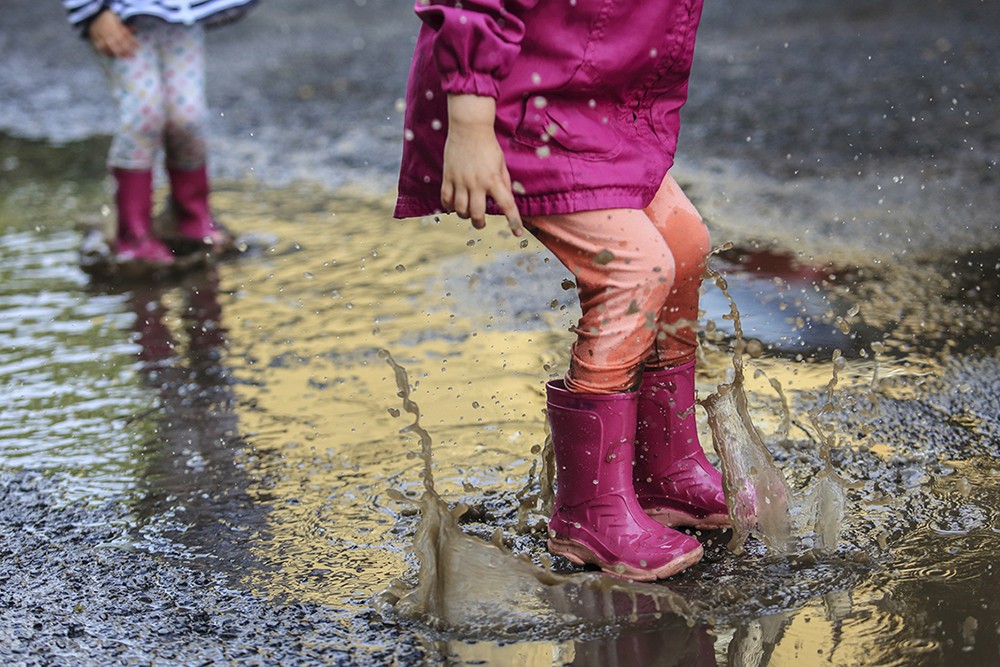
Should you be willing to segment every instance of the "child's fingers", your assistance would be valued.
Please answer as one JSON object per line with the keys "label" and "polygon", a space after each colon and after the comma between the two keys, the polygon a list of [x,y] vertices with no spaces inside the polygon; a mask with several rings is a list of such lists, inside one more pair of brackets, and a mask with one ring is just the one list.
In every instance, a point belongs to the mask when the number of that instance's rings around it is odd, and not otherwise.
{"label": "child's fingers", "polygon": [[442,183],[441,198],[442,210],[447,211],[454,210],[455,190],[453,182],[447,179]]}
{"label": "child's fingers", "polygon": [[117,40],[111,43],[111,47],[112,55],[117,58],[125,58],[130,57],[131,53],[126,42],[119,40]]}
{"label": "child's fingers", "polygon": [[465,219],[469,219],[469,198],[467,190],[460,188],[456,190],[453,201],[453,209],[460,218]]}
{"label": "child's fingers", "polygon": [[494,200],[501,212],[507,219],[511,230],[515,237],[519,237],[523,235],[524,231],[523,222],[521,218],[514,198],[510,188],[498,188],[495,192],[491,193]]}
{"label": "child's fingers", "polygon": [[122,57],[132,57],[138,49],[139,44],[131,31],[126,31],[123,37],[121,44]]}
{"label": "child's fingers", "polygon": [[513,195],[513,190],[512,183],[509,172],[505,166],[502,173],[505,188],[495,199],[498,206],[507,219],[511,230],[515,237],[521,237],[524,233],[524,228],[522,220]]}
{"label": "child's fingers", "polygon": [[469,205],[469,217],[474,228],[479,229],[483,229],[486,224],[486,192],[474,192],[470,194]]}

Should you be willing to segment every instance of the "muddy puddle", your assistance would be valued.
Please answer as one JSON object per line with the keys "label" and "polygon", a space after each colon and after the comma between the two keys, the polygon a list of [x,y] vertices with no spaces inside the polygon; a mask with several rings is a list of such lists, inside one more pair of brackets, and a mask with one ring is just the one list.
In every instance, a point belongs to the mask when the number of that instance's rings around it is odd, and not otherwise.
{"label": "muddy puddle", "polygon": [[[714,259],[742,313],[748,345],[742,359],[748,412],[791,493],[804,494],[833,474],[843,490],[843,521],[832,536],[800,531],[795,547],[780,553],[751,535],[739,556],[727,547],[731,533],[701,534],[707,558],[688,572],[658,584],[631,585],[548,558],[544,546],[544,382],[563,370],[576,303],[563,274],[532,240],[522,247],[496,225],[479,234],[453,218],[395,223],[388,196],[300,187],[272,191],[241,183],[221,184],[214,203],[226,225],[257,240],[258,252],[179,282],[122,289],[94,286],[75,266],[79,223],[101,220],[102,184],[81,178],[74,187],[37,185],[54,177],[46,174],[0,184],[0,461],[5,468],[64,473],[78,498],[119,500],[132,509],[128,546],[229,576],[230,585],[264,598],[321,605],[359,619],[379,618],[419,644],[428,661],[452,664],[871,665],[996,664],[1000,651],[995,554],[1000,549],[998,468],[1000,363],[996,339],[994,250],[902,267],[802,264],[784,248],[747,245],[726,250]],[[728,302],[707,282],[700,386],[703,399],[735,379]],[[436,566],[423,570],[413,543],[433,544]],[[422,438],[432,442],[431,475],[426,474]],[[704,443],[712,437],[703,409],[698,412]],[[386,641],[360,631],[358,647]],[[430,476],[438,502],[426,501]]]}

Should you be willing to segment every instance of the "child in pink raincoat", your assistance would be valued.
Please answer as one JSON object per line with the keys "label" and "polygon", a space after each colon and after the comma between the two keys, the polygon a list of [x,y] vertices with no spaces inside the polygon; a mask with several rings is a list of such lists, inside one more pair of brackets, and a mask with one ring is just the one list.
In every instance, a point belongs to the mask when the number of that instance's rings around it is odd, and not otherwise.
{"label": "child in pink raincoat", "polygon": [[549,523],[549,551],[637,581],[668,577],[699,561],[703,551],[699,542],[674,527],[718,528],[730,525],[720,475],[707,460],[698,441],[694,412],[695,319],[709,236],[700,216],[670,175],[679,129],[679,111],[685,102],[702,0],[462,0],[420,0],[415,7],[422,22],[408,84],[404,144],[396,217],[412,217],[453,211],[482,229],[486,213],[503,214],[517,237],[527,228],[575,275],[582,310],[565,379],[546,384],[547,406],[557,467],[555,508]]}

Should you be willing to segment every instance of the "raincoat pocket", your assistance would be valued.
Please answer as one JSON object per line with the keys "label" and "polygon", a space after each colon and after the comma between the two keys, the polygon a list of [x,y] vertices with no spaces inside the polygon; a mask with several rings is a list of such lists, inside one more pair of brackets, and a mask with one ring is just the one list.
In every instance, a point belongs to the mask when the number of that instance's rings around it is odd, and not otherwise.
{"label": "raincoat pocket", "polygon": [[521,119],[515,134],[515,141],[536,148],[540,155],[547,151],[564,151],[583,159],[604,160],[613,158],[621,152],[623,140],[614,123],[614,109],[610,104],[574,97],[562,97],[550,95],[534,95],[525,100]]}

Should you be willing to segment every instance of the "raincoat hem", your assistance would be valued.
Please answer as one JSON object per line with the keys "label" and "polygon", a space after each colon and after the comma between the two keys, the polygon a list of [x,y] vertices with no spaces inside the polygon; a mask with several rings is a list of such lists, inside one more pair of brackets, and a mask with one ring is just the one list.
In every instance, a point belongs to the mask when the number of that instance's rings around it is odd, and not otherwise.
{"label": "raincoat hem", "polygon": [[[541,193],[529,196],[515,195],[518,211],[524,217],[568,214],[581,211],[615,209],[633,209],[642,210],[650,204],[656,192],[657,187],[637,186],[622,186],[620,187],[604,187],[593,189],[579,189],[568,192]],[[394,214],[395,218],[404,219],[445,213],[438,198],[400,195],[397,199]],[[503,214],[492,201],[488,201],[487,213],[494,215]]]}

